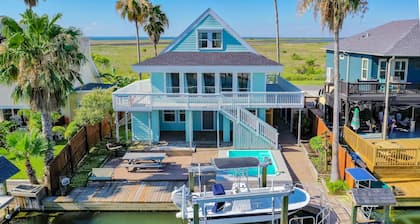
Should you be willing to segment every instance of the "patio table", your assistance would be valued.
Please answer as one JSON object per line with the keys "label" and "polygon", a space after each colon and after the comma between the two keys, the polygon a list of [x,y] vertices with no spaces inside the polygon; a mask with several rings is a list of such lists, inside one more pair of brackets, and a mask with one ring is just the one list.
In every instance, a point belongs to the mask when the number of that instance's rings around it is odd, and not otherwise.
{"label": "patio table", "polygon": [[125,160],[129,162],[122,165],[128,169],[131,168],[131,171],[135,171],[137,169],[145,168],[159,169],[163,167],[162,160],[166,157],[166,153],[153,153],[133,152],[127,152],[122,158],[122,160]]}

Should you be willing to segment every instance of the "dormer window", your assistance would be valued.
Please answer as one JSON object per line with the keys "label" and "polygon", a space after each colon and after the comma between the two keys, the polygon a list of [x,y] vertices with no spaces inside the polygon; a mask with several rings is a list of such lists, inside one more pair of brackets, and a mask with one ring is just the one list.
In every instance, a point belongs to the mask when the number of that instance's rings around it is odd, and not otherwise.
{"label": "dormer window", "polygon": [[199,31],[198,34],[198,45],[200,49],[221,49],[222,47],[222,32],[221,30],[215,31],[209,31],[205,30],[207,31]]}

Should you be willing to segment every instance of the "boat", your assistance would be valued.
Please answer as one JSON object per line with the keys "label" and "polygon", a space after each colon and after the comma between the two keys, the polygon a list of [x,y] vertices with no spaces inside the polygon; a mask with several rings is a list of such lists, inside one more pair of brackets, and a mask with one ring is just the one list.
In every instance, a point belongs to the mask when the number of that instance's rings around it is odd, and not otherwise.
{"label": "boat", "polygon": [[[248,177],[242,178],[245,172],[237,172],[240,170],[251,168],[260,167],[260,161],[253,157],[242,157],[240,158],[218,158],[214,159],[214,165],[199,168],[198,172],[213,170],[217,171],[236,170],[232,174],[242,174],[235,177],[231,189],[225,190],[223,184],[217,183],[212,185],[212,191],[196,192],[190,192],[188,187],[184,185],[172,192],[172,202],[181,210],[177,214],[177,218],[187,220],[191,223],[250,223],[272,221],[281,218],[284,196],[288,198],[287,208],[288,212],[287,215],[293,214],[309,204],[310,196],[306,191],[290,184],[284,184],[275,186],[273,181],[272,186],[252,188],[248,187]],[[246,178],[246,182],[241,181]]]}

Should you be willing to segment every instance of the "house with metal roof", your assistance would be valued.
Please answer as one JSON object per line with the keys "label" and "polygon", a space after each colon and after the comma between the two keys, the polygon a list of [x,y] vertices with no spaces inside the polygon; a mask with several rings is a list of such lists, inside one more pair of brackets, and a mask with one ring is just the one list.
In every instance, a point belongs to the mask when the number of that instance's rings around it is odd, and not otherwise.
{"label": "house with metal roof", "polygon": [[4,156],[0,156],[0,221],[1,223],[3,217],[1,217],[1,214],[7,214],[7,212],[2,210],[7,210],[8,207],[13,200],[13,196],[9,196],[7,193],[6,181],[11,177],[17,173],[19,172],[19,170],[14,164],[7,160]]}
{"label": "house with metal roof", "polygon": [[[390,103],[391,119],[395,119],[398,126],[406,130],[410,129],[411,121],[415,121],[417,116],[416,109],[420,104],[420,32],[419,19],[407,20],[393,21],[344,39],[340,40],[339,64],[339,74],[341,105],[345,123],[349,124],[353,108],[358,106],[361,110],[361,125],[376,123],[377,132],[379,131],[383,117],[385,97],[385,86],[389,63],[390,65]],[[333,44],[326,47],[326,117],[331,119],[333,104],[333,83],[334,55]]]}
{"label": "house with metal roof", "polygon": [[150,79],[135,82],[114,92],[113,97],[113,106],[115,111],[131,115],[132,141],[155,142],[170,141],[183,142],[191,147],[204,142],[219,146],[232,144],[237,148],[278,148],[278,135],[274,118],[276,114],[291,108],[300,111],[304,105],[304,96],[302,91],[279,76],[274,80],[269,78],[269,74],[278,74],[282,72],[284,66],[265,57],[257,52],[212,10],[208,9],[200,16],[164,50],[158,56],[133,65],[133,70],[139,73],[150,73]]}

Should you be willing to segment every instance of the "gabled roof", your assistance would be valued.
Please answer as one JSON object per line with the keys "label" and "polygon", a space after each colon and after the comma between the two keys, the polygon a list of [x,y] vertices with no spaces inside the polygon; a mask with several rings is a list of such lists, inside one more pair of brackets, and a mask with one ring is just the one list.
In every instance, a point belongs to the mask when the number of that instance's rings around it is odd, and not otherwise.
{"label": "gabled roof", "polygon": [[0,156],[0,183],[2,183],[14,175],[19,172],[19,169],[13,164],[9,161],[3,156]]}
{"label": "gabled roof", "polygon": [[[340,40],[340,51],[374,55],[383,56],[409,56],[420,57],[420,32],[419,19],[407,20],[393,21],[358,34],[344,39]],[[333,44],[330,44],[325,48],[329,50],[333,50]]]}
{"label": "gabled roof", "polygon": [[219,23],[223,26],[226,31],[230,34],[239,42],[246,48],[251,52],[257,53],[256,52],[255,50],[235,32],[227,23],[212,10],[209,8],[201,15],[189,26],[166,48],[162,51],[162,54],[169,52],[175,47],[196,27],[204,20],[209,16],[211,16]]}

